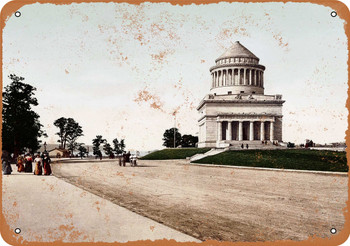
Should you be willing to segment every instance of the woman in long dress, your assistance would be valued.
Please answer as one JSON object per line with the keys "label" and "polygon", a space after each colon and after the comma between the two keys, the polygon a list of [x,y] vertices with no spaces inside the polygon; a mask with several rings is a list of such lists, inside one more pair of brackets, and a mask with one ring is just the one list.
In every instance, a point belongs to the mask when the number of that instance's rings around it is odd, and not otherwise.
{"label": "woman in long dress", "polygon": [[25,172],[31,173],[33,170],[32,166],[32,162],[33,160],[31,155],[29,154],[28,153],[25,157]]}
{"label": "woman in long dress", "polygon": [[48,153],[44,153],[43,162],[44,175],[50,175],[51,173],[51,169],[50,164],[51,160],[47,154]]}
{"label": "woman in long dress", "polygon": [[12,171],[12,170],[9,159],[9,155],[7,151],[3,149],[1,158],[2,162],[2,170],[4,175],[10,175]]}
{"label": "woman in long dress", "polygon": [[19,172],[23,172],[24,170],[24,159],[22,155],[19,155],[17,159],[17,169],[18,167],[17,171]]}
{"label": "woman in long dress", "polygon": [[42,159],[39,154],[38,154],[36,158],[34,159],[35,167],[34,171],[34,175],[42,175]]}

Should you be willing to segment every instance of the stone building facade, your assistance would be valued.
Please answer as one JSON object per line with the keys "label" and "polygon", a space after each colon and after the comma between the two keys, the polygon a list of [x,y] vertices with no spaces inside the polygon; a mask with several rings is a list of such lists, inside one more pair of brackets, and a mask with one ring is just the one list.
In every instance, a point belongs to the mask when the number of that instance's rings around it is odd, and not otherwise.
{"label": "stone building facade", "polygon": [[246,143],[255,144],[265,140],[282,142],[282,106],[284,102],[281,95],[264,95],[264,73],[265,67],[259,63],[259,58],[237,41],[225,53],[215,60],[216,64],[210,70],[212,79],[210,93],[204,97],[197,108],[200,114],[199,123],[199,140],[198,147],[228,147],[231,145]]}

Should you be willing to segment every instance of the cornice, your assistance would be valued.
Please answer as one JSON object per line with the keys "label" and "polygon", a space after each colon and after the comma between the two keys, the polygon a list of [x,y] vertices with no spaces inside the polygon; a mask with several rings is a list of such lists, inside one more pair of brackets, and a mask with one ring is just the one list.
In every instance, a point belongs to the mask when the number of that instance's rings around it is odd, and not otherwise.
{"label": "cornice", "polygon": [[265,70],[265,66],[259,64],[243,63],[228,63],[224,64],[220,64],[210,67],[210,72],[212,72],[212,70],[219,68],[223,68],[232,67],[232,69],[235,67],[253,67],[258,68],[264,70]]}
{"label": "cornice", "polygon": [[204,104],[217,103],[226,103],[239,104],[260,105],[258,104],[266,105],[270,105],[275,104],[273,105],[278,105],[282,106],[282,104],[286,101],[282,100],[262,100],[252,99],[248,100],[242,99],[206,99],[202,100],[197,108],[198,111]]}

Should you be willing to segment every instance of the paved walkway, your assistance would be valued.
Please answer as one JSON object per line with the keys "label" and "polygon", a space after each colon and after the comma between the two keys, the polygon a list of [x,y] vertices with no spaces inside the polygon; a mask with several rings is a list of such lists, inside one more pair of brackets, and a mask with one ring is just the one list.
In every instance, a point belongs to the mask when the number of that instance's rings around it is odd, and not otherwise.
{"label": "paved walkway", "polygon": [[22,229],[20,234],[26,241],[52,241],[61,240],[65,242],[95,242],[99,241],[108,242],[123,242],[141,240],[174,239],[177,241],[199,241],[194,238],[132,212],[111,202],[90,193],[65,182],[53,176],[34,176],[33,174],[21,173],[17,173],[17,168],[13,165],[14,174],[7,176],[3,176],[3,210],[7,222],[13,229],[18,228]]}

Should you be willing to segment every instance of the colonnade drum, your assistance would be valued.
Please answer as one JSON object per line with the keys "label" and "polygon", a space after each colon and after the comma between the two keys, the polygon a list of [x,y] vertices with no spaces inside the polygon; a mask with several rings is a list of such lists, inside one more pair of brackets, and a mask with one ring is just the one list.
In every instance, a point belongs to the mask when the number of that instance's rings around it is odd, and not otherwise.
{"label": "colonnade drum", "polygon": [[250,85],[259,87],[263,87],[263,71],[255,69],[247,68],[233,68],[231,69],[222,69],[215,71],[212,72],[212,87],[210,88],[214,88],[222,86],[241,85]]}
{"label": "colonnade drum", "polygon": [[282,107],[284,102],[280,94],[265,95],[265,83],[264,78],[265,66],[259,64],[259,58],[237,41],[217,59],[215,61],[215,65],[210,68],[211,78],[211,86],[210,93],[205,96],[201,101],[197,109],[200,115],[198,122],[199,126],[199,147],[227,147],[246,142],[248,143],[265,141],[282,142]]}

